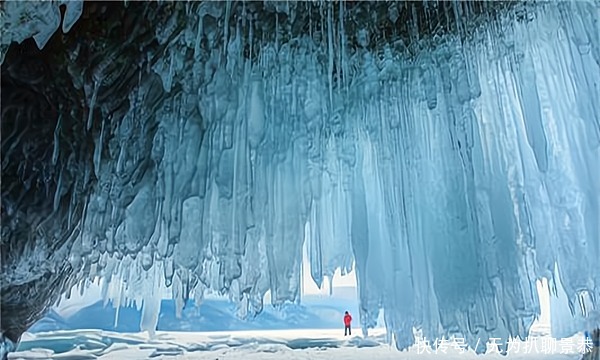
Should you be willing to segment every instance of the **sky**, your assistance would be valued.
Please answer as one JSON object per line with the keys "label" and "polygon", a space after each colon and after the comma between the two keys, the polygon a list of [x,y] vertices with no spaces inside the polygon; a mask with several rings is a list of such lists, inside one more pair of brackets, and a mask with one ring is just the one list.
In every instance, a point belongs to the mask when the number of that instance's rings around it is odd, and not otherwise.
{"label": "sky", "polygon": [[[325,295],[329,294],[330,279],[326,277],[323,282],[322,288],[320,290],[312,279],[310,272],[310,265],[308,255],[308,248],[305,241],[303,248],[303,269],[302,274],[303,278],[302,285],[303,283],[302,295],[316,295],[318,294]],[[336,288],[356,287],[356,278],[354,269],[342,277],[340,269],[337,269],[333,277],[333,292],[335,293]]]}

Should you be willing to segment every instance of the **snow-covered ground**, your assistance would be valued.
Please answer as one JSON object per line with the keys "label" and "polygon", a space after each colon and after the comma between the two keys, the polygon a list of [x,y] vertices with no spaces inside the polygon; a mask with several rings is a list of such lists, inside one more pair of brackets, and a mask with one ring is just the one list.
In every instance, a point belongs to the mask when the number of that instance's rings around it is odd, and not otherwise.
{"label": "snow-covered ground", "polygon": [[580,336],[573,337],[568,341],[556,341],[546,336],[539,336],[523,342],[515,343],[507,357],[494,352],[479,356],[471,352],[462,352],[459,347],[450,345],[446,348],[440,348],[437,352],[418,344],[406,352],[400,352],[386,344],[385,333],[382,329],[374,330],[367,339],[357,334],[351,337],[343,337],[343,329],[332,330],[293,330],[214,332],[157,332],[153,338],[144,333],[118,333],[94,330],[60,331],[34,334],[26,333],[16,353],[10,354],[9,359],[67,359],[71,360],[98,359],[207,359],[215,360],[292,359],[393,359],[397,360],[408,359],[517,359],[574,360],[582,358],[579,353],[582,340]]}

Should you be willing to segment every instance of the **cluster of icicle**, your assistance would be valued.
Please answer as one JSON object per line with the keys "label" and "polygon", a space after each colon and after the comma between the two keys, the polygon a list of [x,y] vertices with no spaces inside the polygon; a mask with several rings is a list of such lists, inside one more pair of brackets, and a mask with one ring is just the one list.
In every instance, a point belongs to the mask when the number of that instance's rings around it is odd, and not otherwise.
{"label": "cluster of icicle", "polygon": [[[229,294],[243,317],[260,313],[267,290],[274,305],[299,297],[303,244],[307,241],[311,275],[317,284],[340,267],[344,273],[356,267],[360,297],[360,320],[364,331],[375,324],[380,309],[384,310],[386,325],[399,350],[414,344],[413,327],[421,328],[426,338],[461,336],[481,353],[488,338],[524,337],[540,311],[535,282],[544,276],[553,283],[558,276],[574,312],[597,311],[600,289],[600,109],[598,105],[600,77],[599,3],[579,1],[529,7],[528,21],[516,21],[513,12],[471,34],[451,34],[419,39],[403,47],[391,41],[376,53],[368,50],[368,33],[345,34],[343,5],[326,3],[320,38],[316,41],[309,34],[284,41],[259,43],[258,58],[243,57],[244,43],[254,46],[252,19],[243,19],[218,38],[216,29],[203,25],[205,16],[227,18],[229,5],[218,2],[199,7],[199,14],[190,14],[186,28],[172,41],[176,20],[155,31],[159,43],[170,42],[164,58],[153,66],[171,97],[154,109],[145,100],[147,89],[139,87],[130,94],[130,111],[115,128],[103,127],[97,144],[109,143],[94,154],[94,167],[98,183],[86,209],[82,235],[75,240],[71,258],[74,266],[84,268],[87,278],[104,277],[105,297],[118,305],[131,301],[143,307],[142,329],[152,331],[156,325],[161,296],[171,290],[180,311],[188,297],[200,301],[208,290]],[[359,46],[351,50],[346,46],[348,37],[357,37]],[[149,110],[157,130],[147,123]],[[332,7],[342,6],[334,19]]]}

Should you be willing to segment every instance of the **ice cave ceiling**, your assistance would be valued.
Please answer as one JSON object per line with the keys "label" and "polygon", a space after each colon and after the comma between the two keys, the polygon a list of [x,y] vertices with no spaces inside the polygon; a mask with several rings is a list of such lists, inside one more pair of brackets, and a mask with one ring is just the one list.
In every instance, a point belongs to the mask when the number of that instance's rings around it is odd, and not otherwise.
{"label": "ice cave ceiling", "polygon": [[142,330],[154,331],[162,291],[169,288],[180,305],[190,298],[200,301],[207,290],[229,294],[244,318],[260,312],[268,289],[275,305],[298,298],[303,245],[307,242],[311,275],[317,283],[340,267],[344,273],[356,266],[363,330],[374,325],[380,308],[399,350],[413,344],[413,326],[429,338],[462,334],[479,352],[488,337],[525,336],[539,309],[535,280],[545,277],[567,294],[573,311],[597,322],[600,292],[600,5],[597,1],[549,2],[472,2],[450,1],[396,2],[132,2],[8,1],[0,4],[1,20],[2,95],[1,316],[2,341],[12,343],[66,291],[77,291],[96,276],[105,279],[103,295],[117,304],[134,302],[143,308]]}

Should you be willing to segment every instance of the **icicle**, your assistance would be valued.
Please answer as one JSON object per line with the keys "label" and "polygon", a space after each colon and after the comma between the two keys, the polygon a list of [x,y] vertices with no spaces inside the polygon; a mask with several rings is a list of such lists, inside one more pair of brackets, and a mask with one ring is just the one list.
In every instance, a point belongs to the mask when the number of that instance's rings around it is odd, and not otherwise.
{"label": "icicle", "polygon": [[223,42],[224,40],[223,48],[226,53],[225,53],[227,57],[227,55],[229,35],[229,23],[231,11],[231,0],[226,0],[226,9],[224,21],[224,29]]}
{"label": "icicle", "polygon": [[118,292],[116,298],[116,302],[114,298],[113,301],[113,306],[115,309],[115,314],[114,327],[117,328],[121,305],[122,299],[122,287],[124,286],[122,282],[118,280]]}
{"label": "icicle", "polygon": [[125,146],[121,145],[119,149],[119,154],[116,165],[115,170],[117,174],[121,174],[123,170],[126,155],[125,152]]}
{"label": "icicle", "polygon": [[102,125],[100,135],[96,143],[93,160],[95,173],[97,178],[101,177],[100,176],[101,161],[103,142],[104,142],[105,128],[105,121],[102,121]]}
{"label": "icicle", "polygon": [[279,26],[279,17],[277,12],[275,15],[275,53],[278,54],[279,54],[279,49],[280,39],[279,35],[280,31]]}
{"label": "icicle", "polygon": [[344,24],[345,19],[344,12],[345,2],[341,0],[340,5],[339,17],[340,29],[340,42],[341,62],[342,74],[344,86],[345,91],[348,92],[348,66],[346,56],[346,51],[345,46],[346,38]]}
{"label": "icicle", "polygon": [[61,3],[66,5],[66,10],[63,19],[62,29],[63,33],[68,33],[72,27],[82,15],[84,2],[83,0],[62,0]]}
{"label": "icicle", "polygon": [[[177,319],[181,319],[183,309],[185,305],[184,296],[183,292],[184,292],[183,285],[184,287],[183,281],[179,277],[175,275],[173,283],[172,296],[175,301],[175,316]],[[180,272],[177,273],[180,274]]]}
{"label": "icicle", "polygon": [[[313,34],[312,14],[312,12],[310,8],[310,5],[308,5],[309,7],[308,12],[310,13],[308,14],[309,20],[309,37],[310,39],[314,39]],[[312,45],[310,50],[312,51]],[[310,43],[312,44],[312,42]]]}
{"label": "icicle", "polygon": [[85,289],[84,282],[86,280],[84,280],[79,283],[79,295],[82,296],[84,295],[85,291],[86,287]]}
{"label": "icicle", "polygon": [[60,135],[62,128],[62,110],[63,109],[59,110],[59,114],[57,122],[54,133],[54,145],[52,159],[52,165],[56,165],[58,160],[60,148]]}
{"label": "icicle", "polygon": [[[337,57],[337,75],[336,79],[337,79],[338,92],[340,91],[339,90],[342,86],[342,41],[343,37],[341,34],[342,30],[341,19],[341,17],[338,22],[337,37],[338,44],[337,49],[338,50]],[[338,13],[341,13],[342,4],[341,1],[339,5],[339,9]]]}
{"label": "icicle", "polygon": [[[34,25],[37,31],[32,37],[40,50],[42,50],[59,27],[61,22],[61,13],[57,4],[53,2],[49,3],[39,3],[35,5],[43,8],[43,20],[33,20],[37,23]],[[26,14],[30,16],[36,14]],[[3,23],[4,21],[4,12],[3,14]]]}
{"label": "icicle", "polygon": [[461,35],[461,38],[464,33],[464,30],[462,22],[463,15],[462,14],[462,2],[460,1],[456,1],[456,0],[452,2],[452,6],[454,13],[456,25],[457,34]]}
{"label": "icicle", "polygon": [[333,36],[332,7],[332,3],[328,1],[327,16],[327,23],[328,45],[328,55],[329,53],[328,61],[328,73],[329,89],[329,93],[330,113],[334,112],[333,111],[333,70],[334,64],[333,41]]}
{"label": "icicle", "polygon": [[74,207],[73,207],[72,203],[69,203],[68,211],[67,216],[67,228],[72,228],[73,216],[73,211]]}
{"label": "icicle", "polygon": [[[243,63],[244,58],[243,54],[244,44],[244,39],[242,33],[242,21],[238,21],[236,27],[236,40],[238,43],[238,45],[236,49],[237,50],[236,54],[237,58],[236,64],[241,67]],[[230,75],[233,76],[233,74]]]}
{"label": "icicle", "polygon": [[61,171],[57,182],[53,205],[53,210],[56,212],[58,209],[60,204],[60,200],[62,196],[62,189],[63,175],[64,171]]}
{"label": "icicle", "polygon": [[142,250],[141,259],[141,265],[144,270],[147,271],[151,269],[153,265],[154,259],[154,255],[150,245],[148,245]]}
{"label": "icicle", "polygon": [[162,297],[158,289],[150,288],[151,293],[146,295],[144,298],[144,302],[142,310],[142,314],[140,322],[140,331],[147,331],[150,337],[154,337],[158,321],[158,317],[160,310],[161,301]]}
{"label": "icicle", "polygon": [[418,43],[420,36],[419,25],[417,11],[415,3],[410,3],[411,9],[411,19],[410,23],[411,31],[411,40],[415,43],[413,44],[418,44]]}
{"label": "icicle", "polygon": [[166,92],[170,93],[172,88],[172,84],[174,75],[174,64],[175,56],[170,51],[169,56],[170,54],[170,60],[169,69],[166,80],[165,81],[164,87]]}
{"label": "icicle", "polygon": [[253,44],[254,46],[254,23],[252,19],[250,19],[249,22],[249,46],[250,50],[249,57],[249,61],[251,62],[253,58],[254,49]]}
{"label": "icicle", "polygon": [[94,81],[94,87],[92,97],[89,106],[87,124],[86,129],[89,131],[91,128],[92,124],[93,114],[95,106],[95,104],[98,92],[101,81],[95,80]]}
{"label": "icicle", "polygon": [[196,60],[200,58],[200,53],[201,55],[200,49],[201,43],[203,36],[203,25],[204,13],[200,10],[198,14],[198,24],[197,35],[194,50],[194,57]]}

